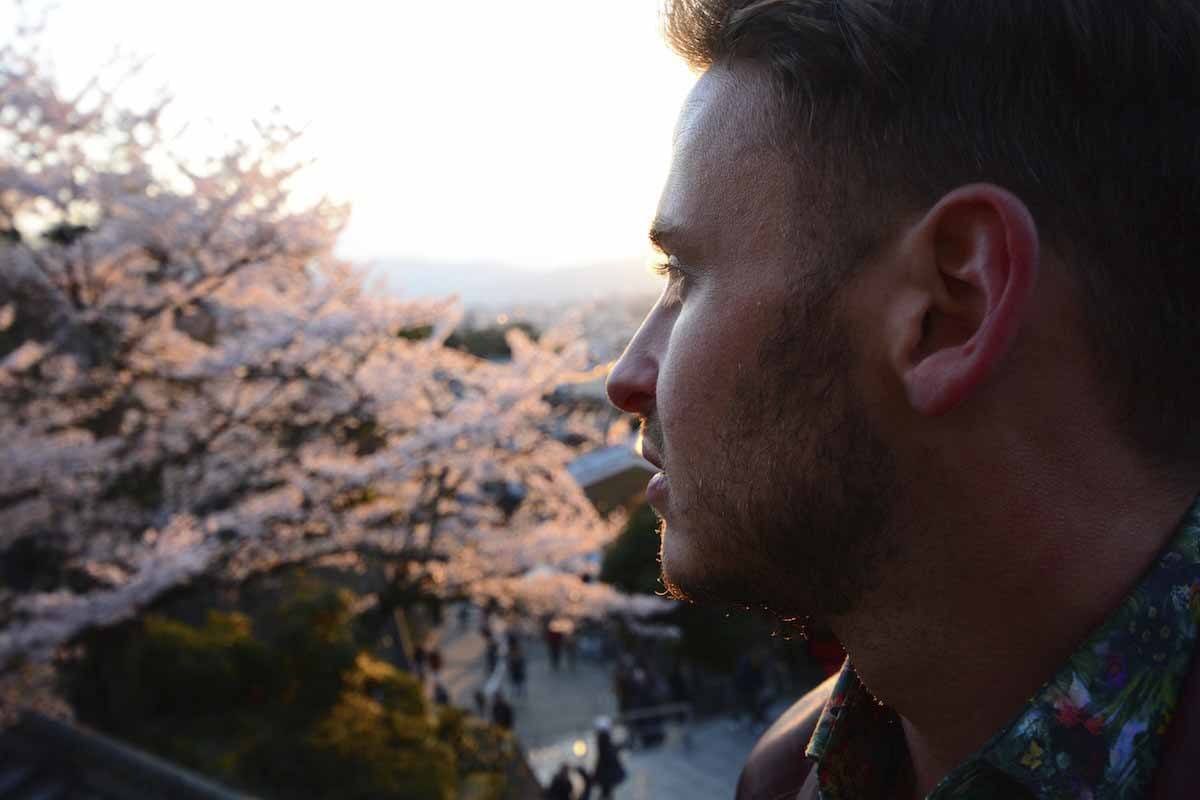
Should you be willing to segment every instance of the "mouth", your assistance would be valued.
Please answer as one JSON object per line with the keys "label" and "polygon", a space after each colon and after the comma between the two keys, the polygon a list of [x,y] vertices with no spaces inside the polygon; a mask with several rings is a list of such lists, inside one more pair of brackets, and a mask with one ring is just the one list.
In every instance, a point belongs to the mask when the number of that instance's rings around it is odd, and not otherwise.
{"label": "mouth", "polygon": [[669,493],[669,481],[665,472],[658,472],[649,481],[646,488],[646,502],[661,515],[665,515]]}
{"label": "mouth", "polygon": [[638,447],[641,457],[660,471],[665,471],[662,457],[647,440],[645,436],[639,437]]}
{"label": "mouth", "polygon": [[637,449],[642,458],[660,471],[650,478],[646,488],[646,500],[660,515],[664,515],[667,505],[669,484],[662,453],[656,448],[653,438],[646,435],[645,425],[637,441]]}

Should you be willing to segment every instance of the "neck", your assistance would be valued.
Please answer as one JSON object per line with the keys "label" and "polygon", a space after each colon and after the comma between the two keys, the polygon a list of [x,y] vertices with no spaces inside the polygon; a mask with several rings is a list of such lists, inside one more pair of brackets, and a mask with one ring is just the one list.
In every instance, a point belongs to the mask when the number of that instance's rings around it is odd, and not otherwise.
{"label": "neck", "polygon": [[1094,486],[1080,492],[1038,492],[1031,502],[1028,489],[998,494],[994,483],[985,501],[963,506],[957,514],[942,501],[937,507],[938,526],[922,525],[919,543],[911,543],[903,564],[859,611],[835,621],[832,627],[846,648],[864,685],[901,715],[918,796],[925,797],[943,777],[1005,727],[1083,641],[1118,606],[1168,540],[1196,491],[1190,480],[1172,488],[1151,480],[1095,492]]}

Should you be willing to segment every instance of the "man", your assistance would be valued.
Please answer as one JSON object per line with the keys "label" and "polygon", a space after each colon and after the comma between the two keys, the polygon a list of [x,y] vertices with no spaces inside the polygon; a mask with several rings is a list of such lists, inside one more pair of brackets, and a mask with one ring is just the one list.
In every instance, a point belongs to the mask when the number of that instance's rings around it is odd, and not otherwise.
{"label": "man", "polygon": [[679,0],[666,6],[667,38],[702,75],[679,117],[673,162],[650,237],[662,253],[667,286],[611,374],[607,388],[614,405],[643,417],[643,454],[660,468],[646,494],[662,519],[663,582],[676,597],[754,605],[801,624],[817,620],[833,630],[850,655],[840,674],[797,703],[761,740],[742,774],[740,798],[1184,797],[1200,785],[1200,705],[1193,660],[1200,595],[1200,413],[1200,145],[1200,2],[954,2],[947,0]]}

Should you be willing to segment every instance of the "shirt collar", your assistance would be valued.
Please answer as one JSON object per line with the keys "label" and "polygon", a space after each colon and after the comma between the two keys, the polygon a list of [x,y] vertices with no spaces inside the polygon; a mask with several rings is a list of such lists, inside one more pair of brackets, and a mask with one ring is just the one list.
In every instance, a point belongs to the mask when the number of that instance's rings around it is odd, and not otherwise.
{"label": "shirt collar", "polygon": [[[1161,745],[1192,660],[1200,617],[1200,499],[1190,507],[1169,544],[1146,570],[1135,589],[1029,702],[1015,720],[981,749],[976,757],[1026,787],[1038,797],[1138,796],[1146,789],[1156,767]],[[951,781],[960,770],[955,770],[944,783]]]}
{"label": "shirt collar", "polygon": [[[1200,497],[1185,515],[1172,539],[1140,579],[1136,588],[1025,706],[1016,719],[942,781],[929,797],[972,796],[970,788],[989,777],[997,784],[1018,783],[1037,798],[1088,797],[1145,790],[1156,766],[1161,743],[1191,662],[1200,616]],[[887,797],[909,762],[897,714],[871,697],[847,658],[805,753],[816,761],[823,797]]]}

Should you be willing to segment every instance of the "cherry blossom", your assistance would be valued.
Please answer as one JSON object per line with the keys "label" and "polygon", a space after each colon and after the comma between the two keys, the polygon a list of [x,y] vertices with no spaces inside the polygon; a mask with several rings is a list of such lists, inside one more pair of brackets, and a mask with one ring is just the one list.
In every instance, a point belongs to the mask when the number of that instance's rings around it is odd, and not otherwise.
{"label": "cherry blossom", "polygon": [[293,194],[295,131],[272,123],[213,158],[184,157],[161,124],[165,101],[139,110],[122,105],[120,85],[104,74],[80,93],[67,97],[39,62],[35,40],[20,37],[0,48],[0,568],[0,668],[26,670],[90,629],[133,617],[166,591],[202,575],[237,581],[281,566],[353,554],[406,562],[438,592],[581,615],[662,609],[656,598],[629,598],[578,577],[587,559],[615,535],[623,519],[599,516],[565,468],[582,449],[605,444],[610,414],[549,404],[557,387],[595,377],[596,357],[575,323],[549,331],[536,342],[516,330],[509,334],[511,361],[483,361],[443,345],[463,315],[453,299],[402,299],[372,287],[333,251],[349,209],[326,201],[303,205]]}

